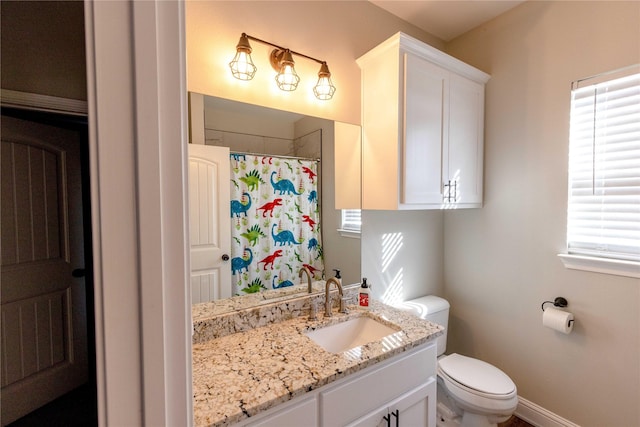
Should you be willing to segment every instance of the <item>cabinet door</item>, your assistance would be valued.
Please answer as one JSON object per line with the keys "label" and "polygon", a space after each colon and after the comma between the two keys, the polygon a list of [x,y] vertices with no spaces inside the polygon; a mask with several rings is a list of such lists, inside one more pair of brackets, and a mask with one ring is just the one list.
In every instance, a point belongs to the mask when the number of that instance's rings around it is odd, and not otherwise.
{"label": "cabinet door", "polygon": [[318,409],[317,400],[314,398],[290,406],[272,415],[262,419],[254,423],[247,424],[252,427],[301,427],[299,426],[312,427],[318,425]]}
{"label": "cabinet door", "polygon": [[436,343],[432,342],[410,354],[396,357],[366,374],[344,382],[321,393],[321,416],[323,425],[328,427],[341,426],[386,407],[387,403],[428,382],[436,375]]}
{"label": "cabinet door", "polygon": [[444,114],[448,107],[446,101],[447,81],[449,72],[439,66],[410,54],[404,54],[404,127],[402,180],[401,203],[406,205],[419,204],[440,204],[442,200],[442,145],[447,136],[448,129],[442,127]]}
{"label": "cabinet door", "polygon": [[[423,426],[436,427],[436,379],[432,377],[431,381],[401,397],[390,409],[392,413],[391,418],[391,426],[401,426],[405,427],[418,426]],[[392,415],[396,411],[397,416]]]}
{"label": "cabinet door", "polygon": [[419,426],[436,427],[436,380],[432,377],[428,382],[406,393],[390,402],[386,406],[363,417],[348,425],[348,427],[410,427]]}
{"label": "cabinet door", "polygon": [[449,114],[448,127],[449,138],[444,153],[444,167],[443,174],[445,182],[450,180],[453,187],[451,191],[452,197],[455,189],[455,200],[449,201],[461,207],[480,207],[482,203],[483,151],[484,86],[452,73],[449,82]]}

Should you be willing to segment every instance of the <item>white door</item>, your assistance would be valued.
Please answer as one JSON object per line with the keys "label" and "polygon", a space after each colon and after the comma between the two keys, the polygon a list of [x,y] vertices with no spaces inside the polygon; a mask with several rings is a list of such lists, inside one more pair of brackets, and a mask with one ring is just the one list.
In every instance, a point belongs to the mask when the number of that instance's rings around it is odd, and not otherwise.
{"label": "white door", "polygon": [[73,277],[72,270],[84,268],[82,204],[80,162],[80,137],[77,132],[18,119],[2,116],[1,137],[1,295],[1,342],[0,346],[2,399],[1,424],[5,425],[86,382],[88,377],[85,282],[83,277]]}
{"label": "white door", "polygon": [[230,168],[229,149],[225,147],[208,146],[197,144],[189,144],[189,210],[191,257],[191,283],[192,303],[205,302],[230,297],[232,292],[231,279],[231,268],[229,258],[231,244],[230,213]]}

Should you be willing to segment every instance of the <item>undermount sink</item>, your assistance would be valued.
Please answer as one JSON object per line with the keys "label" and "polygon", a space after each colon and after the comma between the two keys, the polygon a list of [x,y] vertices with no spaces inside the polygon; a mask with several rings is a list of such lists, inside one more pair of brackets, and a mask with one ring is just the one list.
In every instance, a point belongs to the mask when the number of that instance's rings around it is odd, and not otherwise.
{"label": "undermount sink", "polygon": [[398,330],[369,317],[364,316],[362,317],[356,317],[346,321],[317,329],[305,333],[309,338],[329,352],[334,353],[340,353],[365,344],[382,339],[387,336],[398,332]]}

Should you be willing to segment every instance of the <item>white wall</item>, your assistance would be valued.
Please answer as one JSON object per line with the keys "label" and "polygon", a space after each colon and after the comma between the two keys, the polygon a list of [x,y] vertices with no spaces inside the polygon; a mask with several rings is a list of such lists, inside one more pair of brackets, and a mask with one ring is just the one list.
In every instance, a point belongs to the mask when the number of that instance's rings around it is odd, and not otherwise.
{"label": "white wall", "polygon": [[[640,280],[565,269],[556,255],[565,248],[570,87],[571,81],[640,62],[640,2],[529,2],[524,4],[446,45],[449,53],[493,75],[486,89],[485,206],[481,209],[445,213],[445,295],[453,305],[448,350],[479,357],[504,369],[514,380],[522,397],[582,426],[640,426]],[[566,297],[577,320],[573,334],[565,336],[542,326],[540,303],[558,296]]]}
{"label": "white wall", "polygon": [[443,271],[443,250],[444,224],[442,211],[362,211],[362,274],[372,286],[372,298],[391,304],[429,294],[442,295],[444,282]]}

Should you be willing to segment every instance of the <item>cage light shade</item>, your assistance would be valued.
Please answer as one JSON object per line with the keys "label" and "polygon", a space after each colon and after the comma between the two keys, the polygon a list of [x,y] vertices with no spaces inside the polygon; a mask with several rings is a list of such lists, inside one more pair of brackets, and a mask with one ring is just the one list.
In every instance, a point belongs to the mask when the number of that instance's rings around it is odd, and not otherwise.
{"label": "cage light shade", "polygon": [[236,54],[232,61],[229,64],[232,73],[235,78],[241,80],[251,80],[255,75],[257,68],[254,64],[251,57],[251,52],[252,50],[247,35],[243,33],[236,47]]}
{"label": "cage light shade", "polygon": [[278,86],[281,90],[286,91],[293,91],[296,89],[300,79],[296,72],[294,67],[294,63],[291,52],[289,50],[285,50],[282,55],[280,62],[280,69],[278,73],[275,78]]}
{"label": "cage light shade", "polygon": [[323,62],[319,71],[318,76],[319,77],[316,85],[313,90],[315,95],[317,99],[324,100],[331,100],[336,90],[336,89],[331,80],[331,73],[330,73],[327,65]]}

